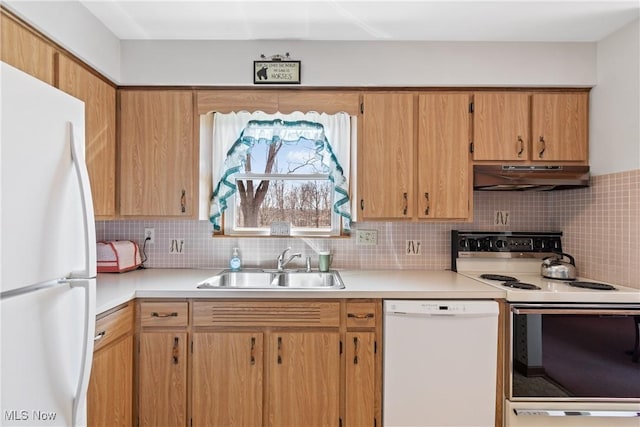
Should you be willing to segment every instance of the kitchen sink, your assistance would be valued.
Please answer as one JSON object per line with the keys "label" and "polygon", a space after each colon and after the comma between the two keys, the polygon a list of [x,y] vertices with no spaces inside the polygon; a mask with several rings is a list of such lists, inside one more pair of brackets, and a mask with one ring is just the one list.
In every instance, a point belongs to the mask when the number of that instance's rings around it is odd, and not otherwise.
{"label": "kitchen sink", "polygon": [[304,270],[288,270],[280,271],[257,269],[245,269],[238,271],[224,270],[218,274],[198,283],[197,288],[200,289],[311,289],[315,290],[322,289],[344,289],[345,287],[338,272],[334,271],[323,272],[315,271],[308,272]]}

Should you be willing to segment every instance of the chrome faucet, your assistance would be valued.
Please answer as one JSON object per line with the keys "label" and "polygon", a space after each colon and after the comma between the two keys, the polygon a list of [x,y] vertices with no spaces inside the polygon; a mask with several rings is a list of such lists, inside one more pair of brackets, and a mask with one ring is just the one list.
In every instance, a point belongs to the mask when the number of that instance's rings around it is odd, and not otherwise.
{"label": "chrome faucet", "polygon": [[287,254],[287,252],[289,252],[291,248],[289,247],[284,250],[277,258],[277,270],[280,271],[284,271],[284,269],[288,263],[297,257],[302,257],[301,253],[297,253],[290,255],[285,261],[285,258]]}

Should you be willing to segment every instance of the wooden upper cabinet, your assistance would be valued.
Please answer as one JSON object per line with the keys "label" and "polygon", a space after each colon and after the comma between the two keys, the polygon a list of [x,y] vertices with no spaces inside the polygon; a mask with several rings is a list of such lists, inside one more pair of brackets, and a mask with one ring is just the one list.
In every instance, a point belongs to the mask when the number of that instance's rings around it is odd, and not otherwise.
{"label": "wooden upper cabinet", "polygon": [[512,161],[527,160],[529,156],[530,137],[529,114],[530,94],[522,92],[480,92],[474,94],[474,141],[473,160],[507,160]]}
{"label": "wooden upper cabinet", "polygon": [[120,183],[120,216],[145,216],[192,217],[195,213],[198,147],[193,138],[194,130],[193,96],[191,91],[166,90],[120,90],[120,143],[119,147]]}
{"label": "wooden upper cabinet", "polygon": [[75,61],[64,55],[58,55],[58,88],[71,95],[85,102],[85,129],[86,159],[91,185],[95,215],[100,219],[110,219],[115,217],[116,211],[115,203],[116,189],[116,89]]}
{"label": "wooden upper cabinet", "polygon": [[413,217],[414,146],[414,95],[402,93],[368,93],[363,96],[364,108],[362,134],[358,139],[358,159],[359,207],[361,211],[360,219],[409,219]]}
{"label": "wooden upper cabinet", "polygon": [[469,111],[470,95],[465,93],[432,93],[419,95],[418,126],[418,218],[433,219],[467,219],[470,214],[470,199],[471,195],[469,147],[470,135],[470,115]]}
{"label": "wooden upper cabinet", "polygon": [[54,85],[54,55],[55,49],[42,38],[38,36],[34,33],[2,12],[0,18],[1,36],[0,59],[5,62],[51,85]]}
{"label": "wooden upper cabinet", "polygon": [[532,95],[532,152],[531,159],[535,161],[588,161],[588,93],[537,93]]}

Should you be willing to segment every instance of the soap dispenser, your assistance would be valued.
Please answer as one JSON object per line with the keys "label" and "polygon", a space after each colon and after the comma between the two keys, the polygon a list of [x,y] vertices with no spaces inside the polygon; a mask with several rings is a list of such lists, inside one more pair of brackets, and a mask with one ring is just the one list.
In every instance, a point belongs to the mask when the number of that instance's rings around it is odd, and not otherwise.
{"label": "soap dispenser", "polygon": [[232,256],[229,262],[230,269],[233,271],[239,271],[241,267],[241,259],[239,253],[239,249],[234,247],[233,251]]}

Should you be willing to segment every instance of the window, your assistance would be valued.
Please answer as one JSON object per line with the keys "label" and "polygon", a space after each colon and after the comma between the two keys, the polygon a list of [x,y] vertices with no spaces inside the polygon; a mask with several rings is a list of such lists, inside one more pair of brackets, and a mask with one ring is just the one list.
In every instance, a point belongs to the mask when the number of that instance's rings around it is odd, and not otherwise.
{"label": "window", "polygon": [[[348,183],[342,166],[327,136],[331,135],[336,140],[340,138],[341,131],[348,152],[350,145],[350,126],[344,127],[344,122],[349,123],[349,116],[345,114],[337,120],[326,119],[336,116],[325,115],[320,121],[317,113],[307,113],[301,118],[298,113],[274,119],[272,115],[260,115],[261,120],[254,120],[255,114],[243,113],[231,113],[245,115],[251,118],[233,140],[233,144],[225,152],[224,163],[219,166],[219,179],[214,185],[211,207],[211,220],[216,231],[223,230],[225,234],[238,235],[261,235],[280,234],[274,230],[284,225],[291,235],[316,236],[338,235],[342,232],[348,232],[350,219],[348,195]],[[214,129],[214,148],[216,143],[216,127],[225,126],[226,118],[216,115]],[[337,129],[325,130],[325,126],[331,126],[335,121]],[[232,123],[237,125],[237,117],[231,117]],[[229,138],[229,132],[221,131]]]}

